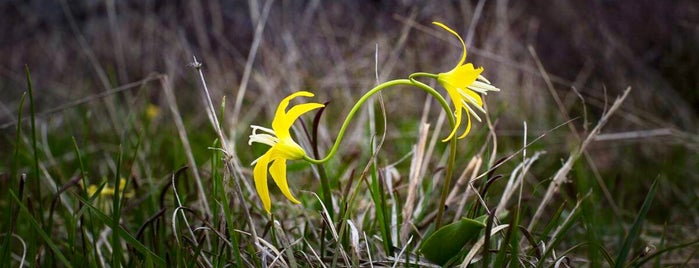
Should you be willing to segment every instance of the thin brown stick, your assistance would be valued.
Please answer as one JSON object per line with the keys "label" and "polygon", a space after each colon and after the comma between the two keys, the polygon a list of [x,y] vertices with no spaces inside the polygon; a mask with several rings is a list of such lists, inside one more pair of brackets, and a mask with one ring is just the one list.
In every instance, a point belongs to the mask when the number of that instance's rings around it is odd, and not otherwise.
{"label": "thin brown stick", "polygon": [[621,105],[628,95],[631,90],[630,86],[624,92],[622,96],[616,99],[611,108],[602,117],[596,126],[588,135],[577,150],[571,153],[562,167],[558,170],[549,186],[547,191],[537,209],[527,229],[531,231],[536,225],[544,209],[547,205],[555,192],[557,192],[560,187],[565,181],[567,176],[576,160],[581,156],[588,146],[600,132],[602,127],[606,124],[611,116]]}

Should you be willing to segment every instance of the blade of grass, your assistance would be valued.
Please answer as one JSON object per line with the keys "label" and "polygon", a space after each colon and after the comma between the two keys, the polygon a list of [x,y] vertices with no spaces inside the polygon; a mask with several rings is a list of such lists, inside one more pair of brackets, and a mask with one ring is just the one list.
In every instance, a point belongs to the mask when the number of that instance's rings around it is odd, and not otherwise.
{"label": "blade of grass", "polygon": [[[518,232],[520,228],[514,228],[518,226],[519,226],[519,206],[515,208],[514,207],[513,216],[509,225],[514,227],[513,228],[509,228],[505,235],[504,239],[502,241],[500,249],[499,249],[492,267],[505,267],[506,259],[508,250],[507,249],[507,245],[509,242],[510,262],[511,267],[518,267],[519,263],[518,261],[519,255],[519,240],[517,232]],[[496,208],[494,211],[498,210]]]}
{"label": "blade of grass", "polygon": [[[33,174],[34,179],[33,182],[35,194],[37,195],[39,211],[44,211],[43,206],[41,200],[42,196],[41,191],[41,184],[39,180],[39,173],[40,173],[37,141],[36,132],[36,118],[34,101],[33,88],[29,67],[25,64],[25,72],[26,76],[27,88],[29,96],[30,111],[31,127],[31,138],[33,154],[34,166]],[[42,214],[39,214],[39,221],[43,227],[44,225],[44,220]]]}
{"label": "blade of grass", "polygon": [[12,189],[8,190],[14,201],[18,203],[21,212],[26,215],[25,219],[28,219],[29,223],[38,235],[43,239],[45,243],[52,251],[55,255],[62,263],[66,267],[73,267],[70,261],[65,257],[56,244],[52,241],[50,236],[43,230],[40,224],[32,215],[24,204],[21,203],[20,198],[16,195]]}
{"label": "blade of grass", "polygon": [[633,244],[639,235],[642,224],[645,219],[653,200],[657,189],[658,179],[655,179],[651,186],[638,214],[628,234],[621,247],[615,263],[615,268],[625,267],[626,260]]}
{"label": "blade of grass", "polygon": [[[387,210],[383,184],[380,180],[378,170],[376,166],[376,162],[372,160],[371,167],[371,193],[376,212],[376,219],[380,227],[380,231],[384,248],[387,255],[393,255],[393,250],[390,228],[389,218]],[[375,153],[372,147],[371,154],[374,155]]]}
{"label": "blade of grass", "polygon": [[633,265],[635,267],[639,267],[643,266],[646,262],[653,260],[657,260],[660,255],[679,249],[685,248],[696,245],[699,245],[699,239],[695,239],[695,240],[689,242],[676,245],[667,247],[648,255],[641,259],[636,261]]}
{"label": "blade of grass", "polygon": [[[490,263],[490,253],[491,235],[492,235],[491,231],[494,223],[494,219],[496,214],[496,210],[494,209],[488,216],[484,233],[484,243],[482,257],[482,267],[486,268],[489,267]],[[509,228],[512,229],[517,229],[515,228]]]}
{"label": "blade of grass", "polygon": [[[79,164],[81,175],[80,175],[83,187],[81,193],[86,198],[90,198],[86,190],[88,186],[87,171],[84,164],[83,157],[81,153],[80,149],[74,136],[73,135],[72,139],[77,159]],[[82,242],[86,244],[88,241],[84,241],[85,235],[85,231],[84,229],[86,225],[92,235],[97,233],[94,226],[92,218],[92,214],[88,212],[89,224],[85,224],[85,221],[81,212],[78,217],[83,224],[79,224],[81,233],[83,238]],[[92,248],[94,260],[93,261],[95,264],[99,262],[98,258],[97,245],[97,240],[92,238]],[[104,184],[99,188],[98,193],[104,185]],[[78,215],[78,211],[76,211],[74,215]],[[70,242],[73,243],[73,241]]]}
{"label": "blade of grass", "polygon": [[566,203],[565,202],[561,204],[561,205],[552,216],[548,224],[541,233],[539,237],[540,237],[542,241],[547,237],[548,237],[550,232],[552,231],[555,226],[558,226],[558,224],[564,209],[566,207]]}
{"label": "blade of grass", "polygon": [[[121,185],[120,172],[122,163],[123,151],[122,147],[123,146],[119,145],[119,150],[118,154],[117,159],[116,171],[114,179],[114,189],[115,187],[112,203],[112,217],[111,226],[112,230],[116,230],[119,226],[119,222],[121,214],[120,200],[121,194],[120,183]],[[120,267],[121,265],[122,251],[120,241],[120,237],[119,232],[113,232],[111,241],[112,247],[112,267]]]}
{"label": "blade of grass", "polygon": [[[231,210],[230,201],[225,191],[223,177],[227,174],[219,174],[218,171],[222,164],[220,163],[223,158],[222,152],[218,150],[213,150],[212,171],[212,176],[214,184],[214,192],[218,195],[217,200],[223,209],[223,213],[226,221],[221,223],[226,225],[232,244],[233,255],[237,265],[237,267],[243,267],[243,262],[239,246],[239,237],[238,232],[235,231],[235,221]],[[217,148],[218,142],[214,142],[212,146],[213,148]],[[215,208],[218,206],[212,206]],[[217,213],[212,215],[218,215]]]}
{"label": "blade of grass", "polygon": [[[157,255],[135,238],[127,231],[120,225],[116,225],[116,229],[113,229],[113,233],[119,233],[119,236],[125,240],[129,244],[137,251],[146,256],[146,263],[153,262],[153,264],[157,266],[163,267],[167,264],[164,259]],[[92,212],[100,220],[106,223],[110,223],[114,220],[109,216],[105,214],[97,208],[92,205],[92,201],[87,200],[80,196],[76,195],[75,197]]]}
{"label": "blade of grass", "polygon": [[558,227],[554,232],[552,236],[547,245],[545,252],[539,260],[536,267],[539,268],[543,266],[546,262],[547,257],[552,254],[556,246],[562,241],[566,234],[568,230],[572,227],[580,213],[581,209],[580,208],[581,203],[590,196],[590,192],[588,194],[579,199],[575,207],[570,211],[568,215],[564,220]]}
{"label": "blade of grass", "polygon": [[17,178],[19,177],[17,173],[19,161],[19,153],[21,146],[21,134],[22,132],[21,123],[23,116],[23,112],[25,100],[28,92],[24,92],[20,99],[18,111],[17,125],[16,130],[15,149],[13,155],[13,159],[11,169],[11,178]]}
{"label": "blade of grass", "polygon": [[[21,95],[18,111],[15,145],[15,149],[13,155],[11,170],[10,189],[14,189],[14,179],[19,177],[17,173],[18,168],[19,152],[21,145],[21,125],[23,106],[27,94],[26,92]],[[9,229],[7,232],[8,236],[4,239],[3,243],[2,252],[0,256],[0,263],[10,263],[10,242],[11,238],[9,235],[14,234],[17,218],[17,212],[13,211],[13,200],[12,199],[7,207],[7,211],[5,215],[12,215],[12,217],[6,218]]]}

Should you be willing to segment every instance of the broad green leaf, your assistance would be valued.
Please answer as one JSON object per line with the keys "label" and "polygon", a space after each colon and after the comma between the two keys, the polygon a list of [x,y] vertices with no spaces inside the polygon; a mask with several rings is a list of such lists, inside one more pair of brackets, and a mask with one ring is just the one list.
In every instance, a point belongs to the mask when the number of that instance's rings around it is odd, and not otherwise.
{"label": "broad green leaf", "polygon": [[419,250],[426,259],[437,264],[442,265],[446,264],[450,259],[457,255],[468,242],[477,238],[481,231],[485,226],[486,214],[475,219],[462,218],[461,220],[444,226],[427,237],[421,245]]}

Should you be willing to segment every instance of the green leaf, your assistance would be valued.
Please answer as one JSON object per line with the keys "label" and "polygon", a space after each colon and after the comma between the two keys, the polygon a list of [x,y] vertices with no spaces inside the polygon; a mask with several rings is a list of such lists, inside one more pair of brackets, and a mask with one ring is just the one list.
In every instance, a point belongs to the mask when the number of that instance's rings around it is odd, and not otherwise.
{"label": "green leaf", "polygon": [[486,214],[475,219],[462,218],[461,220],[444,226],[427,237],[421,245],[419,250],[426,259],[437,264],[442,265],[446,264],[450,259],[457,255],[468,242],[477,238],[481,231],[485,226]]}
{"label": "green leaf", "polygon": [[655,193],[657,189],[658,180],[656,179],[652,184],[637,216],[633,223],[632,227],[622,245],[618,255],[616,259],[615,266],[617,268],[625,267],[627,257],[630,250],[633,244],[639,235],[640,230],[642,224],[645,219],[649,209],[655,196]]}

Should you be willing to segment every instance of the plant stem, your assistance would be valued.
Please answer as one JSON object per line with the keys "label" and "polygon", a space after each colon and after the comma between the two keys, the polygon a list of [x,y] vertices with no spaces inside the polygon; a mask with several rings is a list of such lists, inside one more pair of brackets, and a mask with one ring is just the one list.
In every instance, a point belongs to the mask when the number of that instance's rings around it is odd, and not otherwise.
{"label": "plant stem", "polygon": [[[348,127],[350,122],[356,114],[360,107],[373,95],[385,89],[395,86],[401,85],[414,86],[419,88],[433,96],[440,104],[448,116],[451,126],[456,128],[454,115],[446,100],[433,88],[415,79],[417,77],[427,77],[436,79],[437,75],[428,73],[414,73],[407,79],[398,79],[385,82],[373,88],[363,95],[354,105],[345,119],[341,127],[336,140],[327,156],[321,159],[315,159],[308,156],[303,156],[306,161],[316,164],[321,164],[326,162],[336,154],[340,144]],[[445,183],[443,187],[439,205],[436,224],[438,228],[441,224],[441,219],[444,209],[447,194],[451,179],[456,153],[456,138],[450,139],[450,153],[445,174]],[[330,188],[327,180],[321,180],[323,195],[330,197]],[[326,202],[331,199],[326,198]]]}

